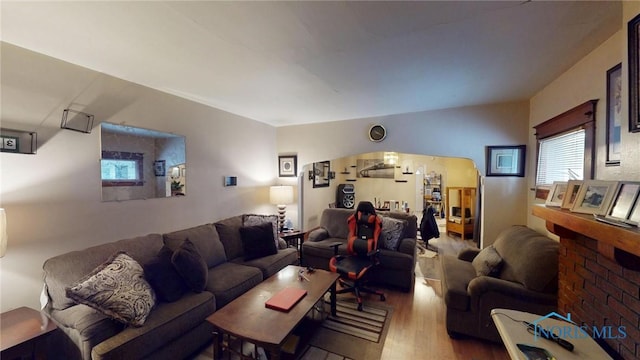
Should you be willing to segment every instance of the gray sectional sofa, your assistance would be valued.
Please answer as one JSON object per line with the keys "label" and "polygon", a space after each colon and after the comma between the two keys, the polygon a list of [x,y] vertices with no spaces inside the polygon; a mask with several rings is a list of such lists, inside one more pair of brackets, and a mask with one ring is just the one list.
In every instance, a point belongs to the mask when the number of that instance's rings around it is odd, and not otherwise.
{"label": "gray sectional sofa", "polygon": [[[399,237],[393,246],[385,246],[382,240],[379,241],[380,255],[379,253],[380,265],[371,269],[368,275],[370,282],[386,286],[396,287],[404,291],[410,291],[414,285],[415,275],[414,271],[417,257],[416,239],[417,235],[417,219],[415,215],[411,215],[401,212],[378,212],[383,221],[383,236],[386,229],[397,226],[401,222],[399,230],[395,235]],[[310,230],[302,246],[302,261],[304,265],[327,270],[329,269],[329,262],[335,251],[331,245],[337,242],[344,243],[339,248],[339,254],[347,254],[346,244],[349,231],[347,221],[348,217],[354,213],[354,209],[328,208],[323,211],[318,228]]]}
{"label": "gray sectional sofa", "polygon": [[[48,302],[44,310],[60,329],[57,334],[56,349],[50,358],[71,359],[185,359],[200,350],[212,340],[212,326],[204,320],[212,313],[281,269],[298,261],[297,250],[276,239],[275,254],[247,259],[241,231],[247,225],[247,217],[257,215],[238,215],[218,222],[164,234],[154,234],[112,242],[60,255],[46,260],[43,266],[45,289]],[[68,295],[68,289],[84,279],[115,253],[124,252],[136,261],[146,272],[162,250],[170,249],[169,254],[182,246],[188,238],[206,265],[203,291],[183,289],[176,300],[164,301],[158,299],[142,326],[126,325],[91,307],[73,300]]]}

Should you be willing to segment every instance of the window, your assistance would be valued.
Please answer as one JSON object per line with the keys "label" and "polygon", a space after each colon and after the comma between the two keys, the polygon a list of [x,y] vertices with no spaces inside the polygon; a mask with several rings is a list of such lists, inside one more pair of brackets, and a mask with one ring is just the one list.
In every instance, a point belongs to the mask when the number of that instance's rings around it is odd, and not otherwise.
{"label": "window", "polygon": [[554,181],[567,181],[571,179],[593,179],[595,152],[595,113],[597,100],[591,100],[536,126],[535,125],[537,143],[536,197],[544,199]]}
{"label": "window", "polygon": [[585,129],[579,129],[574,131],[545,139],[540,140],[539,144],[538,165],[536,181],[536,185],[552,185],[554,181],[582,180],[584,177],[584,163],[585,133]]}
{"label": "window", "polygon": [[143,186],[143,153],[136,153],[112,151],[103,151],[101,162],[101,176],[103,186]]}

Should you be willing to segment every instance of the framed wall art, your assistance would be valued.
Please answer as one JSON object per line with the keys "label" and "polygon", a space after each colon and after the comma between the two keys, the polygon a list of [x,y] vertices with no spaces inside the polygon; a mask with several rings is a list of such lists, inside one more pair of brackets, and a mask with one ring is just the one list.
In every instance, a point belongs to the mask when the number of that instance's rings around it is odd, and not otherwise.
{"label": "framed wall art", "polygon": [[606,166],[616,166],[620,165],[620,158],[622,111],[621,97],[622,87],[622,68],[620,63],[607,71],[607,87],[606,118]]}
{"label": "framed wall art", "polygon": [[313,162],[313,168],[310,172],[310,178],[313,182],[313,188],[328,187],[330,183],[330,161],[323,161],[319,162]]}
{"label": "framed wall art", "polygon": [[153,162],[155,176],[165,176],[166,174],[166,161],[164,160],[157,160]]}
{"label": "framed wall art", "polygon": [[297,177],[297,155],[286,155],[278,157],[279,167],[279,177]]}
{"label": "framed wall art", "polygon": [[629,21],[627,26],[628,36],[628,60],[629,91],[629,132],[640,132],[640,15],[638,15]]}
{"label": "framed wall art", "polygon": [[573,212],[598,215],[604,215],[607,211],[617,188],[618,182],[616,181],[586,180],[581,187],[571,211]]}
{"label": "framed wall art", "polygon": [[516,146],[487,146],[486,161],[486,176],[511,176],[524,177],[524,169],[525,161],[526,145],[518,145]]}

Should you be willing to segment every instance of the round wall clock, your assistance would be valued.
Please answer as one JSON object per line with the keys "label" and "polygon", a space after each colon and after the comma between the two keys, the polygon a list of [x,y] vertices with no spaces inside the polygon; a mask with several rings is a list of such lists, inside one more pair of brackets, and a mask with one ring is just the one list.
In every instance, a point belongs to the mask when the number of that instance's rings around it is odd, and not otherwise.
{"label": "round wall clock", "polygon": [[379,142],[383,140],[386,136],[386,130],[383,125],[377,124],[370,127],[368,134],[370,140],[375,142]]}

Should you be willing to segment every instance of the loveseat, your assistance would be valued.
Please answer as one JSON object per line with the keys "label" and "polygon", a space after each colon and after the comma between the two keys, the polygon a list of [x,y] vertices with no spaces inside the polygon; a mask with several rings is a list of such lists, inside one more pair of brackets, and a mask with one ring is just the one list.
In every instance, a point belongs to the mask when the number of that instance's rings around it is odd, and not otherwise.
{"label": "loveseat", "polygon": [[[415,267],[417,255],[416,241],[417,229],[417,219],[415,215],[411,215],[401,212],[385,212],[378,213],[382,218],[382,234],[378,244],[380,251],[379,255],[380,265],[372,268],[367,276],[371,283],[395,287],[408,292],[413,287],[415,278]],[[338,254],[347,254],[346,244],[349,231],[347,220],[355,211],[351,209],[335,208],[326,208],[322,213],[319,227],[310,230],[302,246],[302,260],[304,265],[327,270],[329,269],[329,261],[334,255],[334,249],[331,245],[338,242],[345,244],[338,247]]]}
{"label": "loveseat", "polygon": [[475,249],[463,249],[457,256],[445,255],[441,257],[442,275],[442,287],[446,309],[446,326],[448,334],[452,337],[462,334],[497,342],[502,341],[490,315],[491,310],[495,308],[506,308],[544,315],[557,309],[558,265],[559,243],[524,226],[513,226],[501,232],[493,244],[481,250]]}
{"label": "loveseat", "polygon": [[[59,347],[50,358],[73,359],[184,359],[196,353],[212,339],[212,326],[204,319],[212,313],[281,269],[298,261],[297,250],[286,246],[283,240],[277,238],[276,216],[244,214],[212,223],[164,234],[154,234],[112,242],[60,255],[46,260],[43,266],[47,303],[44,310],[60,329],[56,343]],[[97,300],[90,296],[83,297],[83,292],[92,291],[92,287],[108,285],[111,280],[98,270],[115,268],[100,266],[109,260],[133,263],[132,267],[136,272],[136,262],[143,271],[145,280],[152,289],[151,311],[137,325],[124,321],[110,310],[99,311],[84,303]],[[138,300],[135,306],[146,304]],[[269,249],[256,252],[256,248]],[[138,291],[137,285],[131,291]],[[142,278],[138,275],[129,277]]]}

